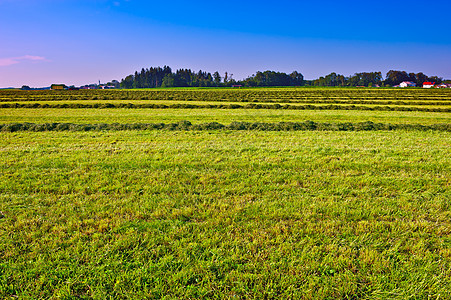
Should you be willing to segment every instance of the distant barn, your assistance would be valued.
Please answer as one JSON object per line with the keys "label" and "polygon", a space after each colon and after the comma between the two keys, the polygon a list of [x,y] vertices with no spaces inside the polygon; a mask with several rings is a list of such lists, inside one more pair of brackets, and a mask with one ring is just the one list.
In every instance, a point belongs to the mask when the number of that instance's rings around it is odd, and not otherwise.
{"label": "distant barn", "polygon": [[67,88],[66,85],[62,84],[52,84],[51,86],[51,90],[63,90]]}

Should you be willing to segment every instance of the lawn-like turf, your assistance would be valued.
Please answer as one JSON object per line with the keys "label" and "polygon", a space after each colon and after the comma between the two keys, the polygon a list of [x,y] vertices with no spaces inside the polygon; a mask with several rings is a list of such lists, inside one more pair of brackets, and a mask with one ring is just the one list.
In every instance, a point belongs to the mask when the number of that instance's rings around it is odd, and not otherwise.
{"label": "lawn-like turf", "polygon": [[[0,133],[0,298],[91,298],[100,299],[183,298],[206,298],[427,299],[451,299],[451,133],[426,131],[330,132],[241,132],[220,130],[204,131],[36,132]],[[436,115],[416,112],[370,112],[391,118],[406,118],[409,122],[426,124]],[[197,116],[203,121],[236,121],[240,115],[229,115],[221,114]],[[128,111],[126,116],[108,115],[122,110],[93,110],[105,114],[103,118],[130,120],[138,110]],[[278,121],[287,111],[274,111],[261,116],[266,121]],[[360,112],[314,112],[320,118],[333,114],[353,113],[359,122]],[[65,117],[40,114],[34,117],[28,114],[27,121]],[[97,117],[76,115],[68,111],[68,121]],[[162,118],[143,111],[147,122]],[[178,109],[167,116],[172,120],[179,118]],[[422,122],[413,122],[408,116],[421,116]],[[2,121],[9,117],[3,109]]]}

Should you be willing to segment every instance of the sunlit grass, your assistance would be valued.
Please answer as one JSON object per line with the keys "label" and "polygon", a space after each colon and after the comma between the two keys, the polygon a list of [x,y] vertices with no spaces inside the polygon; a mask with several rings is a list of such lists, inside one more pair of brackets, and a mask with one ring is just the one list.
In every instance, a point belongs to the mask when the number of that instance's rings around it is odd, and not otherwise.
{"label": "sunlit grass", "polygon": [[444,132],[238,132],[216,131],[204,132],[127,131],[101,133],[56,132],[38,133],[1,133],[0,148],[0,297],[47,298],[90,297],[100,299],[108,298],[300,298],[445,299],[451,297],[451,213],[450,208],[451,134]]}
{"label": "sunlit grass", "polygon": [[[451,132],[414,130],[349,132],[329,131],[292,131],[288,132],[232,131],[223,129],[198,131],[145,130],[141,131],[49,132],[0,132],[0,299],[21,299],[223,299],[451,299]],[[212,122],[227,124],[234,122],[303,122],[356,123],[368,121],[387,124],[451,124],[450,113],[403,111],[240,109],[130,109],[0,108],[0,123],[61,123],[94,124],[175,123],[185,120],[196,124]],[[82,102],[185,103],[220,103],[288,100],[437,101],[450,101],[450,91],[413,89],[337,89],[317,88],[225,89],[186,89],[182,88],[123,91],[65,92],[0,92],[0,102],[43,100],[49,104]]]}
{"label": "sunlit grass", "polygon": [[437,124],[451,124],[451,113],[403,111],[336,111],[332,110],[314,111],[280,110],[263,109],[259,110],[253,109],[130,109],[19,109],[0,109],[0,123],[28,122],[35,123],[63,122],[70,123],[84,123],[88,124],[99,123],[155,123],[162,122],[167,123],[187,120],[193,123],[216,122],[227,124],[234,121],[259,122],[300,122],[308,120],[319,122],[361,122],[370,121],[378,123],[404,124],[420,124],[424,125]]}

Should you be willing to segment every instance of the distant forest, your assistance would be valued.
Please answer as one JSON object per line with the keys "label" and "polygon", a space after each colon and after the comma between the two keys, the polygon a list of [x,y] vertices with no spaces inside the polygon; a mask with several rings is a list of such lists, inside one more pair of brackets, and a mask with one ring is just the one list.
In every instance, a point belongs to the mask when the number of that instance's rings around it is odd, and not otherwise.
{"label": "distant forest", "polygon": [[179,69],[174,72],[169,66],[162,67],[152,67],[148,69],[143,68],[140,72],[136,71],[133,75],[130,75],[123,79],[120,84],[121,88],[146,88],[169,87],[223,87],[235,85],[240,85],[244,87],[287,86],[301,86],[342,87],[363,86],[367,87],[376,86],[394,86],[399,84],[404,81],[410,81],[415,83],[419,86],[428,81],[432,82],[441,83],[443,79],[434,75],[430,77],[422,73],[408,73],[404,71],[397,71],[391,70],[386,74],[385,81],[381,72],[370,72],[356,73],[352,76],[345,76],[337,73],[333,73],[315,80],[304,80],[304,76],[299,72],[295,71],[289,74],[281,72],[269,71],[259,72],[243,80],[236,81],[232,76],[226,72],[223,77],[219,72],[210,73],[201,70],[197,72],[187,69]]}

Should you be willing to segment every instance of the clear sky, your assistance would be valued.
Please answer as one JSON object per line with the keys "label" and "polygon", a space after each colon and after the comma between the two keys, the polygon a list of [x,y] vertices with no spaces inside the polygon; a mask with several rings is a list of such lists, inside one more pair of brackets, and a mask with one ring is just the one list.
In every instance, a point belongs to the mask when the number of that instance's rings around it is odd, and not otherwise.
{"label": "clear sky", "polygon": [[340,1],[266,1],[192,1],[92,0],[0,0],[0,87],[28,85],[32,87],[48,86],[53,83],[61,83],[79,85],[122,78],[144,67],[169,65],[174,70],[178,68],[232,73],[234,79],[242,79],[258,71],[271,70],[286,72],[299,71],[309,80],[335,72],[346,75],[368,71],[381,71],[384,75],[390,69],[424,73],[451,79],[451,1]]}

